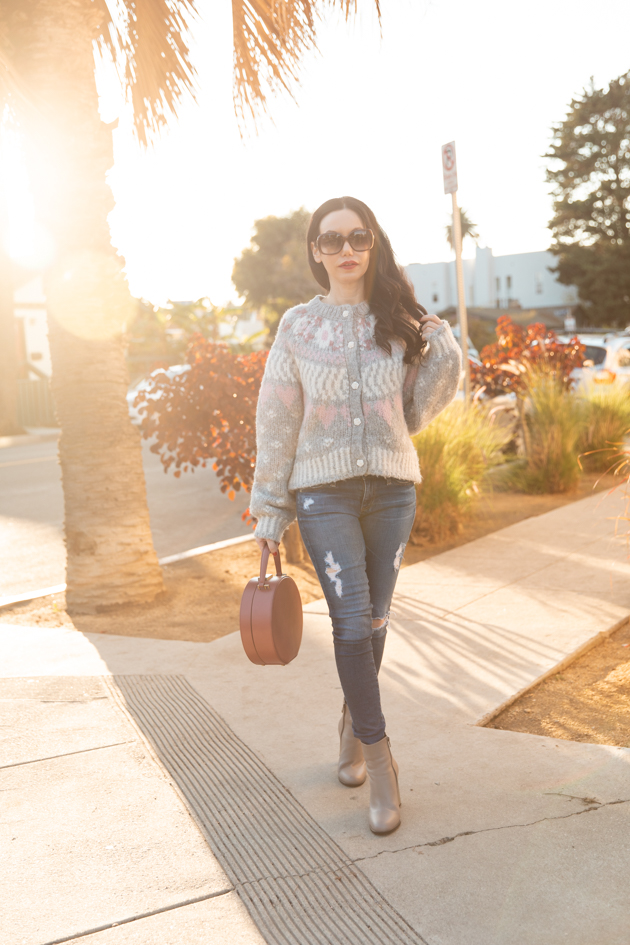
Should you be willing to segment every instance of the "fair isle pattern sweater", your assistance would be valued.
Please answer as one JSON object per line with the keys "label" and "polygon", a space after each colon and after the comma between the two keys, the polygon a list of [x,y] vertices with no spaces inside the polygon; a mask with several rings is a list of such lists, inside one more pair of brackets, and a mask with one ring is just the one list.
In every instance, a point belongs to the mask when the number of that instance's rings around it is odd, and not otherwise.
{"label": "fair isle pattern sweater", "polygon": [[375,318],[366,302],[352,306],[330,306],[319,297],[285,312],[267,361],[257,407],[257,458],[250,505],[251,514],[257,520],[256,537],[278,541],[296,516],[295,490],[359,476],[378,476],[421,482],[418,458],[410,437],[424,428],[455,397],[461,372],[461,351],[446,321],[430,336],[429,348],[418,364],[403,364],[404,345],[393,340],[391,356],[377,345],[374,336]]}

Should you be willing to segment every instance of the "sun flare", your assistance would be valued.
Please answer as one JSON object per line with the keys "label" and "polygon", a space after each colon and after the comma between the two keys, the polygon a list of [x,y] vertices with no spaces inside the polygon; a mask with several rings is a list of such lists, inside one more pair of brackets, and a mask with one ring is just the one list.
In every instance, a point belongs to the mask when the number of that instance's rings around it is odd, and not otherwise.
{"label": "sun flare", "polygon": [[55,254],[54,242],[50,234],[35,217],[34,204],[19,135],[5,127],[0,132],[0,177],[1,201],[4,205],[6,216],[6,225],[3,237],[4,249],[15,262],[28,269],[43,270],[53,261]]}

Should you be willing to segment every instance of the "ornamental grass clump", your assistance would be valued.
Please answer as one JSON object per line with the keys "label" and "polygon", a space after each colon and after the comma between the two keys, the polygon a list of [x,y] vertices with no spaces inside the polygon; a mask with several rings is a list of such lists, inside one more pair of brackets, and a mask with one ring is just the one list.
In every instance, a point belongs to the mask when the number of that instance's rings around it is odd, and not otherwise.
{"label": "ornamental grass clump", "polygon": [[630,432],[630,392],[627,388],[619,386],[605,391],[592,387],[588,389],[584,402],[585,410],[584,428],[579,445],[580,455],[579,460],[582,468],[590,471],[603,472],[615,472],[621,459],[628,453],[624,445],[624,440]]}
{"label": "ornamental grass clump", "polygon": [[587,410],[584,401],[560,384],[552,374],[531,372],[528,379],[527,396],[523,398],[521,414],[525,458],[521,461],[514,463],[507,477],[506,485],[517,491],[537,494],[570,492],[576,488],[581,474],[578,458],[580,443],[584,433]]}
{"label": "ornamental grass clump", "polygon": [[511,439],[512,429],[501,422],[499,414],[476,404],[468,407],[461,403],[452,403],[424,430],[413,439],[419,457],[423,480],[418,489],[418,505],[411,541],[417,543],[425,539],[432,542],[442,541],[459,532],[473,511],[479,496],[479,487],[489,467],[502,460],[502,451]]}

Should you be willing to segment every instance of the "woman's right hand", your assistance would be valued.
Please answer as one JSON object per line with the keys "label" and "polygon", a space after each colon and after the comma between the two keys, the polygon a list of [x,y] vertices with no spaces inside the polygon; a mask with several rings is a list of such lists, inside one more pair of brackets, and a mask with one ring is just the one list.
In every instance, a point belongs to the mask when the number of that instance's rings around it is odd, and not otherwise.
{"label": "woman's right hand", "polygon": [[266,546],[269,548],[270,553],[274,555],[277,554],[279,547],[278,543],[269,539],[263,539],[255,538],[256,542],[261,552],[263,551]]}

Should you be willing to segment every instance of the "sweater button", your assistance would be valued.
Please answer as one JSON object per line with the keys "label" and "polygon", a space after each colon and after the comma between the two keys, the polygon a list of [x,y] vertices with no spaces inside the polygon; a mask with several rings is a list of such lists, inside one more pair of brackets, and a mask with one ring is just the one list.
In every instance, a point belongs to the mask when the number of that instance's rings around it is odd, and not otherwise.
{"label": "sweater button", "polygon": [[356,465],[360,467],[362,467],[364,464],[364,460],[360,459],[359,458],[356,462]]}
{"label": "sweater button", "polygon": [[359,383],[355,381],[351,385],[352,389],[358,389],[359,385]]}
{"label": "sweater button", "polygon": [[345,311],[344,310],[343,315],[344,318],[349,316],[350,312],[349,311]]}
{"label": "sweater button", "polygon": [[361,423],[361,419],[359,418],[355,418],[354,421],[354,425],[360,425]]}
{"label": "sweater button", "polygon": [[350,341],[348,344],[348,348],[353,349],[355,345],[355,343],[354,341]]}

